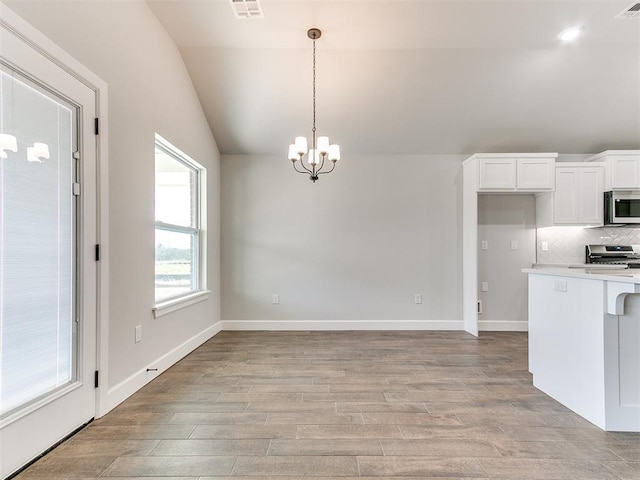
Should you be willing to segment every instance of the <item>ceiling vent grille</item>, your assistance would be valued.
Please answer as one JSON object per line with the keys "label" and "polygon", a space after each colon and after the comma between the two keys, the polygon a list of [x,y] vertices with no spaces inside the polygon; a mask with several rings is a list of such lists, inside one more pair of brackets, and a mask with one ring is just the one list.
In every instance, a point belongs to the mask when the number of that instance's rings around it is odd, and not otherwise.
{"label": "ceiling vent grille", "polygon": [[260,0],[230,0],[231,6],[236,18],[243,19],[260,18],[264,17],[262,8]]}
{"label": "ceiling vent grille", "polygon": [[640,18],[640,3],[634,3],[628,7],[617,15],[615,18],[622,18],[631,19]]}

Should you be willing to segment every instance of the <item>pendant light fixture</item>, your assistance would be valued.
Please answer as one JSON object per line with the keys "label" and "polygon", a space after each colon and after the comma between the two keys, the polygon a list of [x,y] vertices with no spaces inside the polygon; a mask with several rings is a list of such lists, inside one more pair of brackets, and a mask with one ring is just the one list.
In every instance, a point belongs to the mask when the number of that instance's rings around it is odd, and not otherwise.
{"label": "pendant light fixture", "polygon": [[[333,171],[338,160],[340,160],[340,150],[339,145],[335,144],[331,145],[327,136],[320,136],[316,137],[316,40],[320,38],[321,34],[320,30],[316,28],[312,28],[307,31],[307,35],[313,42],[313,121],[311,141],[311,149],[308,149],[307,137],[301,136],[295,137],[295,142],[289,146],[288,157],[297,173],[309,174],[311,181],[315,183],[318,179],[319,175],[329,173]],[[331,168],[323,171],[326,159],[332,163]],[[299,159],[302,170],[298,169],[296,165]],[[305,165],[305,155],[307,155],[307,161],[309,168]]]}

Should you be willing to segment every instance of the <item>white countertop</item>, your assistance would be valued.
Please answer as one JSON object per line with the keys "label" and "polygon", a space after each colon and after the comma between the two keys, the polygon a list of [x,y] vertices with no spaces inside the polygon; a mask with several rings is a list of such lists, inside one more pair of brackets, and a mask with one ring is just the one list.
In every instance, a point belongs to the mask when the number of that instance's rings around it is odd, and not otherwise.
{"label": "white countertop", "polygon": [[599,267],[595,268],[585,267],[553,267],[547,266],[543,267],[539,266],[536,268],[527,268],[522,270],[524,273],[567,277],[609,281],[625,283],[640,284],[640,269],[605,268]]}

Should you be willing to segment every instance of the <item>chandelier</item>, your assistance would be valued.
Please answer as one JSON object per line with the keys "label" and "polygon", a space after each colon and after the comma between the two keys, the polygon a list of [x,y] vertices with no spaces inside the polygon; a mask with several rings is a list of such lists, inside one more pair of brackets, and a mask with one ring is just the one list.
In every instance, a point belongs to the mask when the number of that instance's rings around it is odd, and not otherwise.
{"label": "chandelier", "polygon": [[[321,31],[316,28],[312,28],[307,31],[307,36],[313,40],[313,122],[311,142],[311,149],[308,149],[307,137],[301,136],[295,137],[295,142],[289,146],[288,157],[297,173],[309,174],[311,181],[315,183],[318,179],[319,175],[330,173],[334,170],[337,162],[340,158],[340,147],[336,144],[330,145],[328,136],[320,136],[316,137],[316,41],[321,35]],[[323,171],[326,159],[331,162],[331,168]],[[309,167],[305,166],[304,157],[306,154]],[[299,164],[303,170],[298,169],[297,164],[297,160],[301,160]]]}

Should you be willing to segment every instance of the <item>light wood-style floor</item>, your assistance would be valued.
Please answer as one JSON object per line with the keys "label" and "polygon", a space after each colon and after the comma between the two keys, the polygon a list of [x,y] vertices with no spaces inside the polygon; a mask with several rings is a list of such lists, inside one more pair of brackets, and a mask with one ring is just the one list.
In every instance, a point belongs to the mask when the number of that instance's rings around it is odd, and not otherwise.
{"label": "light wood-style floor", "polygon": [[23,472],[17,479],[92,479],[105,477],[183,479],[261,478],[345,477],[445,479],[615,479],[640,480],[640,434],[605,433],[534,388],[527,367],[527,335],[522,333],[484,333],[477,339],[461,332],[221,332],[103,418],[96,421]]}

